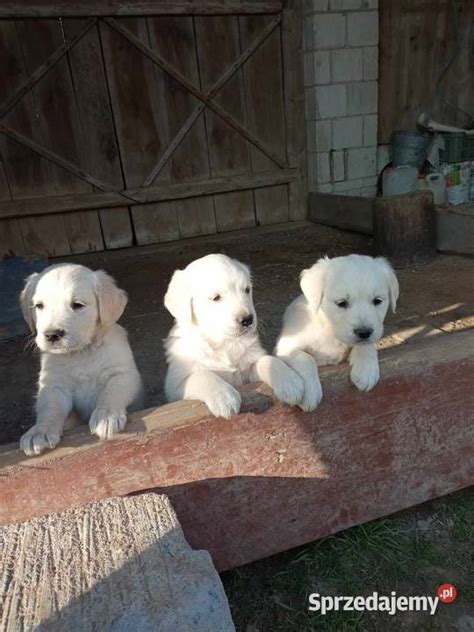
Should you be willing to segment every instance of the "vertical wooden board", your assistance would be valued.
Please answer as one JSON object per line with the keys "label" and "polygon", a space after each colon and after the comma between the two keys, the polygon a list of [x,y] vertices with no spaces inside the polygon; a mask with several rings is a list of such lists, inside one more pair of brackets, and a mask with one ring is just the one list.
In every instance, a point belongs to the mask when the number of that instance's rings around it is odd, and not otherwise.
{"label": "vertical wooden board", "polygon": [[128,207],[119,206],[121,207],[115,207],[103,209],[99,209],[99,213],[103,236],[104,241],[108,249],[114,249],[128,247],[132,246],[134,242],[132,226]]}
{"label": "vertical wooden board", "polygon": [[[77,93],[72,77],[68,56],[64,56],[39,82],[33,89],[38,115],[38,122],[41,130],[44,146],[77,165],[90,172],[90,162],[89,157],[93,152],[89,151],[85,138],[94,134],[94,129],[90,130],[81,119],[76,99]],[[19,30],[26,67],[30,75],[51,54],[62,44],[67,36],[59,19],[46,19],[42,20],[28,20],[19,22]],[[76,253],[94,251],[103,248],[102,236],[97,216],[94,221],[91,213],[76,212],[64,215],[63,222],[72,251]],[[75,193],[90,192],[93,187],[60,167],[52,166],[52,173],[58,193]],[[84,28],[85,20],[80,20],[79,28]],[[90,93],[89,98],[93,99],[94,95]]]}
{"label": "vertical wooden board", "polygon": [[298,181],[290,183],[288,187],[289,199],[289,220],[302,220],[307,218],[306,161],[305,133],[304,88],[303,53],[303,21],[301,0],[288,0],[282,14],[282,44],[285,110],[287,153],[288,166],[300,168],[301,177]]}
{"label": "vertical wooden board", "polygon": [[[284,98],[282,70],[281,34],[278,26],[246,63],[244,68],[247,119],[249,131],[274,152],[282,157],[286,155]],[[271,18],[267,16],[239,17],[241,44],[243,48],[247,48],[266,25]],[[275,164],[260,151],[252,145],[251,152],[252,171],[256,173],[275,169]]]}
{"label": "vertical wooden board", "polygon": [[258,225],[266,225],[287,222],[289,218],[288,189],[288,185],[279,185],[275,186],[255,189],[254,193],[255,197],[255,205],[257,221]]}
{"label": "vertical wooden board", "polygon": [[[25,250],[23,241],[19,227],[18,220],[14,219],[0,221],[0,260],[10,256],[17,256],[25,254]],[[3,163],[0,159],[0,200],[9,200],[11,199]]]}
{"label": "vertical wooden board", "polygon": [[189,237],[216,233],[216,225],[213,200],[211,196],[184,199],[175,202],[177,209],[181,237]]}
{"label": "vertical wooden board", "polygon": [[[56,183],[53,177],[53,166],[47,161],[15,141],[0,135],[0,143],[6,174],[13,199],[18,199],[46,195],[53,195],[57,192]],[[0,20],[0,59],[5,61],[0,66],[1,79],[0,84],[0,98],[2,102],[27,80],[28,73],[25,63],[16,21]],[[54,251],[60,254],[70,254],[70,248],[67,234],[62,218],[53,222],[50,218],[38,217],[33,220],[20,219],[18,224],[26,253],[47,254],[51,249],[47,242],[54,243]],[[37,106],[34,93],[29,92],[5,118],[5,122],[17,131],[32,139],[39,144],[43,143],[42,131],[37,122]]]}
{"label": "vertical wooden board", "polygon": [[49,258],[59,256],[67,255],[71,253],[71,248],[64,224],[64,215],[45,215],[40,217],[34,216],[20,219],[20,227],[27,254],[41,254],[45,255]]}
{"label": "vertical wooden board", "polygon": [[[118,145],[109,95],[98,26],[94,26],[68,53],[75,91],[75,97],[82,129],[87,131],[83,136],[89,172],[115,190],[123,190],[125,186],[120,161]],[[113,241],[108,242],[109,235],[118,235],[122,230],[121,245],[131,245],[133,241],[133,234],[128,207],[115,208],[113,214],[100,212],[99,216],[106,248],[116,247]],[[72,38],[84,28],[85,20],[70,19],[63,21],[64,32],[68,38]]]}
{"label": "vertical wooden board", "polygon": [[246,191],[238,191],[214,195],[214,201],[217,231],[222,232],[241,229],[255,226],[256,222],[254,199],[253,193],[250,189]]}
{"label": "vertical wooden board", "polygon": [[69,241],[72,254],[78,254],[103,250],[104,247],[98,213],[94,210],[77,213],[71,213],[65,214],[64,219],[66,223]]}
{"label": "vertical wooden board", "polygon": [[132,214],[137,243],[141,245],[159,242],[170,241],[179,239],[180,233],[178,219],[178,210],[175,202],[164,202],[160,203],[144,204],[138,206],[132,207]]}
{"label": "vertical wooden board", "polygon": [[[200,80],[193,23],[193,17],[182,17],[162,16],[155,18],[148,18],[151,48],[158,53],[184,77],[195,86],[200,87]],[[209,178],[209,161],[207,152],[206,135],[203,116],[199,116],[170,159],[170,173],[157,178],[156,182],[181,182],[185,180],[197,180]],[[195,97],[156,65],[154,65],[156,89],[161,96],[163,110],[160,112],[167,139],[172,140],[184,124],[199,102]]]}
{"label": "vertical wooden board", "polygon": [[[200,80],[194,33],[193,18],[185,16],[180,17],[162,16],[158,18],[148,18],[148,23],[151,48],[161,55],[182,75],[189,81],[199,87]],[[154,183],[193,181],[209,178],[210,170],[204,118],[200,116],[193,124],[169,160],[167,170],[163,170]],[[149,224],[146,228],[148,244],[155,233],[155,241],[161,241],[164,236],[176,234],[176,215],[188,218],[183,222],[184,232],[181,236],[208,234],[215,225],[214,209],[211,198],[195,198],[193,204],[195,217],[188,217],[187,209],[189,205],[177,203],[173,212],[173,203],[168,203],[164,206],[158,204],[149,216]],[[199,103],[185,88],[155,65],[154,70],[156,86],[162,105],[160,115],[167,142],[171,142]],[[141,216],[141,226],[140,235],[145,230],[146,216]],[[165,212],[164,216],[158,223],[155,218],[161,212]],[[170,221],[169,227],[165,225],[167,217]]]}
{"label": "vertical wooden board", "polygon": [[[240,47],[238,18],[233,16],[221,16],[217,17],[195,17],[196,39],[202,89],[207,92],[224,72],[238,57],[241,51]],[[211,175],[217,177],[250,173],[250,155],[247,141],[212,111],[207,110],[205,115]],[[248,191],[221,194],[214,196],[217,230],[222,231],[238,229],[255,225],[255,217],[253,195]],[[231,114],[241,125],[246,126],[245,98],[242,69],[240,69],[216,95],[215,100]]]}
{"label": "vertical wooden board", "polygon": [[[167,131],[163,94],[157,89],[154,66],[151,61],[147,58],[124,38],[105,23],[100,24],[100,34],[105,66],[125,183],[128,188],[140,187],[169,142],[169,135]],[[131,220],[138,214],[140,225],[139,235],[144,235],[142,216],[136,208],[131,211],[131,218],[119,217],[118,207],[113,213],[100,213],[105,242],[110,234],[111,241],[107,247],[121,247],[131,245]],[[147,21],[143,18],[119,18],[119,23],[129,30],[145,44],[150,45]],[[118,226],[107,226],[105,222],[114,220],[126,227],[127,236],[118,234]],[[170,167],[168,163],[163,170],[164,178],[170,180]],[[152,226],[147,229],[147,244],[153,230]],[[155,241],[159,241],[158,234]]]}
{"label": "vertical wooden board", "polygon": [[[217,17],[195,17],[196,39],[202,90],[208,91],[224,72],[240,55],[238,18],[233,16],[221,16]],[[246,140],[216,114],[209,110],[205,113],[211,173],[216,177],[249,173],[250,169],[249,149]],[[215,100],[231,114],[242,126],[246,126],[245,98],[243,80],[243,72],[240,68],[217,94]]]}
{"label": "vertical wooden board", "polygon": [[[100,22],[100,33],[107,77],[126,187],[131,188],[140,187],[165,148],[168,140],[162,114],[163,110],[162,96],[156,88],[154,68],[152,62],[139,51],[122,36],[105,23]],[[145,18],[117,18],[118,22],[149,46],[147,22]]]}

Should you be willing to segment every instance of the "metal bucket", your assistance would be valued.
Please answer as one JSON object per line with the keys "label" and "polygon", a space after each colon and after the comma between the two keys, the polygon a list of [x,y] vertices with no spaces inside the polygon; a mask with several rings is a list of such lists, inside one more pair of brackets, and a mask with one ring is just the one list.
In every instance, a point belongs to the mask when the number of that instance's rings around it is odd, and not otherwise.
{"label": "metal bucket", "polygon": [[420,170],[423,166],[426,160],[428,146],[430,138],[417,132],[401,131],[395,131],[391,137],[392,161],[394,167],[407,165],[415,167]]}

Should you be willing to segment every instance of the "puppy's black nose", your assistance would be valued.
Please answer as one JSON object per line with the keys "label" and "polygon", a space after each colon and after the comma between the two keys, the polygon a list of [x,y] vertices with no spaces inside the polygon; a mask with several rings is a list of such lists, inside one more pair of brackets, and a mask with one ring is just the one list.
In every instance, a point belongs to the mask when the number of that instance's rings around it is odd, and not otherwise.
{"label": "puppy's black nose", "polygon": [[250,327],[252,324],[254,319],[252,314],[247,314],[241,321],[241,325],[245,327]]}
{"label": "puppy's black nose", "polygon": [[44,333],[45,338],[50,342],[54,342],[58,341],[65,336],[65,331],[61,329],[49,329],[51,330],[46,330]]}
{"label": "puppy's black nose", "polygon": [[358,338],[363,339],[369,339],[373,332],[373,328],[360,327],[362,328],[358,328],[354,329],[354,332]]}

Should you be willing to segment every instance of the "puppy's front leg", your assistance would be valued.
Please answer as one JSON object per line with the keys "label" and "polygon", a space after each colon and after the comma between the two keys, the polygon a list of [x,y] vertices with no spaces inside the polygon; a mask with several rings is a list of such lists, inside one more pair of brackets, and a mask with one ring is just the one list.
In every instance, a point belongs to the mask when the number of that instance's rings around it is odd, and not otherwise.
{"label": "puppy's front leg", "polygon": [[202,370],[191,374],[184,382],[182,386],[183,390],[183,399],[193,399],[203,401],[209,409],[211,413],[217,417],[229,418],[234,414],[239,412],[241,404],[241,397],[239,392],[231,385],[214,372],[206,370]]}
{"label": "puppy's front leg", "polygon": [[302,380],[299,375],[288,366],[279,358],[269,355],[262,355],[255,363],[253,371],[256,377],[271,387],[274,392],[277,399],[290,405],[294,405],[298,404],[303,396],[304,389]]}
{"label": "puppy's front leg", "polygon": [[304,390],[302,398],[298,403],[302,410],[307,411],[312,411],[317,407],[321,400],[323,395],[316,361],[311,355],[301,350],[297,350],[286,356],[280,356],[301,378],[303,382]]}
{"label": "puppy's front leg", "polygon": [[38,455],[47,448],[52,449],[58,444],[63,432],[64,427],[66,420],[72,409],[72,398],[61,389],[53,387],[44,387],[39,389],[36,406],[37,419],[34,426],[24,433],[20,440],[20,449],[24,451],[27,456]]}
{"label": "puppy's front leg", "polygon": [[125,374],[119,374],[110,378],[100,393],[94,410],[89,420],[89,425],[90,431],[101,439],[109,438],[124,429],[127,421],[127,407],[134,402],[135,398],[139,395],[141,387],[141,383],[139,375],[135,375]]}
{"label": "puppy's front leg", "polygon": [[351,380],[360,391],[369,391],[377,384],[380,376],[377,351],[373,345],[362,345],[353,347],[350,353],[349,361],[351,366]]}

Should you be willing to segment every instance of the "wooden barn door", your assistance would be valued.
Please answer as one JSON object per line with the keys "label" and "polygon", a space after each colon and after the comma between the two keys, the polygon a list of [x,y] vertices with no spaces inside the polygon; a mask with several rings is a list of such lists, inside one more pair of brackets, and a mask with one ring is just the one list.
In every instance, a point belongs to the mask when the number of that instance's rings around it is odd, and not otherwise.
{"label": "wooden barn door", "polygon": [[306,218],[302,57],[302,24],[300,0],[243,0],[120,2],[17,0],[0,7],[0,255],[43,253],[52,256],[145,244]]}

